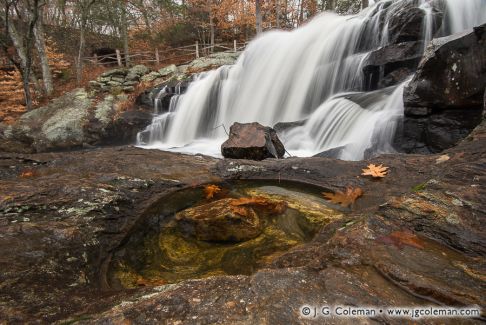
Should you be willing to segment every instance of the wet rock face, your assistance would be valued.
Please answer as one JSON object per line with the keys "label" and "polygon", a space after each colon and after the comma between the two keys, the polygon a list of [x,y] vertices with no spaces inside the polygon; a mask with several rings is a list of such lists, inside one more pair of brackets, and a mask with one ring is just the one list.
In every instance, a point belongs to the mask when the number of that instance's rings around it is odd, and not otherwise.
{"label": "wet rock face", "polygon": [[[422,28],[425,17],[425,13],[422,9],[417,7],[417,2],[409,1],[393,14],[388,23],[389,40],[391,44],[396,44],[404,42],[417,41],[423,38],[423,32]],[[442,22],[443,14],[438,5],[435,5],[432,11],[432,35],[440,28]]]}
{"label": "wet rock face", "polygon": [[404,91],[404,101],[405,109],[403,121],[395,142],[398,149],[408,153],[435,153],[451,147],[470,133],[481,121],[483,109],[483,99],[486,81],[486,24],[471,31],[433,40],[428,47],[415,75]]}
{"label": "wet rock face", "polygon": [[223,199],[211,203],[181,211],[175,216],[179,226],[183,232],[195,237],[197,240],[225,242],[238,242],[243,241],[257,237],[263,231],[263,225],[261,220],[253,208],[246,206],[238,207],[238,211],[232,208],[231,204],[234,199]]}
{"label": "wet rock face", "polygon": [[438,112],[420,108],[415,108],[412,110],[408,110],[408,114],[415,114],[405,116],[398,132],[400,136],[395,139],[395,146],[399,148],[406,153],[421,153],[425,154],[432,153],[437,153],[454,146],[462,139],[469,135],[476,125],[480,124],[482,117],[481,110],[476,109],[470,110],[446,110]]}
{"label": "wet rock face", "polygon": [[230,129],[229,139],[221,145],[222,155],[226,158],[260,160],[268,158],[282,158],[285,153],[285,148],[279,139],[275,130],[269,127],[262,126],[261,124],[255,122],[246,124],[234,123]]}
{"label": "wet rock face", "polygon": [[420,41],[415,41],[390,45],[379,49],[371,53],[366,60],[363,69],[365,81],[365,90],[374,90],[398,84],[403,81],[415,71],[422,57],[424,44]]}
{"label": "wet rock face", "polygon": [[424,57],[414,77],[404,91],[404,102],[406,107],[425,107],[442,109],[447,108],[468,108],[482,106],[482,97],[486,83],[486,40],[486,23],[471,31],[436,39],[427,47]]}

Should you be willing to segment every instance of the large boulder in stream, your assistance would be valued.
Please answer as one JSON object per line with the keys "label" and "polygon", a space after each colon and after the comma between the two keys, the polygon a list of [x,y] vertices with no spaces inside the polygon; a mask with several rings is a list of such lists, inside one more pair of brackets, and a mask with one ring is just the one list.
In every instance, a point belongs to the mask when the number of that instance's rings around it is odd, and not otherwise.
{"label": "large boulder in stream", "polygon": [[426,50],[423,58],[414,77],[404,90],[405,115],[401,129],[397,136],[396,147],[407,153],[435,153],[451,147],[468,135],[475,126],[479,124],[482,118],[484,93],[486,85],[486,24],[469,31],[433,40]]}
{"label": "large boulder in stream", "polygon": [[254,209],[248,206],[240,206],[236,209],[232,205],[233,199],[222,199],[208,204],[186,209],[176,214],[176,218],[178,225],[182,232],[190,235],[194,237],[198,240],[206,241],[229,242],[238,242],[248,240],[257,237],[263,231],[263,224]]}
{"label": "large boulder in stream", "polygon": [[229,139],[223,143],[221,147],[222,155],[226,158],[260,160],[268,158],[283,158],[285,153],[285,149],[275,130],[267,126],[263,126],[257,122],[243,124],[235,122],[230,129]]}
{"label": "large boulder in stream", "polygon": [[426,50],[423,58],[413,79],[405,89],[404,94],[405,107],[452,108],[467,108],[481,106],[484,89],[486,85],[486,23],[469,31],[433,40]]}

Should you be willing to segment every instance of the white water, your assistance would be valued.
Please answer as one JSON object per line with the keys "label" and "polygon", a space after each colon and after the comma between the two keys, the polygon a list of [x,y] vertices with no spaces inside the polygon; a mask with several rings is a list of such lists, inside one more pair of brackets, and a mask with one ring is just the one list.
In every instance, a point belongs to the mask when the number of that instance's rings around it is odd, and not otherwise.
{"label": "white water", "polygon": [[[356,16],[340,16],[329,13],[322,14],[304,26],[291,32],[274,31],[265,33],[249,44],[234,66],[226,66],[202,75],[191,84],[186,94],[172,98],[170,111],[157,116],[149,128],[150,138],[145,147],[189,153],[201,153],[220,157],[220,145],[228,138],[222,125],[227,129],[235,122],[243,123],[256,121],[264,125],[272,126],[278,122],[289,122],[308,119],[304,125],[279,135],[290,154],[300,156],[310,156],[329,149],[343,146],[339,158],[350,160],[363,159],[366,149],[373,147],[375,152],[393,152],[391,144],[397,121],[403,113],[402,94],[404,85],[369,93],[355,93],[363,88],[362,63],[370,51],[388,44],[388,19],[399,7],[400,1],[381,1]],[[474,26],[486,20],[485,13],[477,14],[478,7],[485,9],[485,0],[447,0],[448,9],[446,16],[451,30],[455,31]],[[428,42],[432,37],[432,9],[428,4],[428,0],[422,0],[420,6],[426,13],[423,27],[424,41]],[[383,14],[385,23],[380,25]],[[384,8],[391,2],[389,10]]]}

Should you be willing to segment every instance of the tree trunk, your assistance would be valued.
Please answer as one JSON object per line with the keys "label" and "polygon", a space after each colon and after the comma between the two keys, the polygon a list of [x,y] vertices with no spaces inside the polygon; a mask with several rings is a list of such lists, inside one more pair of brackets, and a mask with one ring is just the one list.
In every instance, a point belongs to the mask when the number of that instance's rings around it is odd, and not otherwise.
{"label": "tree trunk", "polygon": [[256,0],[256,29],[257,35],[261,33],[262,33],[262,21],[261,8],[261,4],[260,0]]}
{"label": "tree trunk", "polygon": [[128,33],[128,29],[127,10],[128,2],[129,1],[125,0],[122,6],[122,22],[121,20],[122,26],[122,33],[124,49],[125,63],[128,68],[130,65],[129,48]]}
{"label": "tree trunk", "polygon": [[279,0],[275,0],[276,4],[275,3],[276,7],[276,27],[277,29],[280,28],[280,2]]}
{"label": "tree trunk", "polygon": [[36,46],[38,53],[41,65],[44,87],[46,95],[51,95],[53,91],[53,83],[51,71],[49,65],[45,43],[43,24],[42,19],[38,19],[38,20],[34,28],[34,33]]}
{"label": "tree trunk", "polygon": [[24,41],[18,32],[14,24],[10,22],[8,16],[5,19],[5,25],[8,26],[8,33],[20,59],[20,72],[22,77],[25,99],[26,109],[31,110],[33,105],[30,87],[31,70],[32,62],[32,50],[34,35],[34,27],[38,18],[38,14],[37,10],[38,6],[38,1],[35,1],[33,6],[36,10],[31,17],[29,17],[27,33],[25,37],[25,43]]}
{"label": "tree trunk", "polygon": [[361,3],[361,9],[367,8],[369,5],[369,1],[367,0],[362,0]]}
{"label": "tree trunk", "polygon": [[213,0],[208,0],[209,20],[209,29],[210,27],[209,34],[209,39],[210,47],[209,52],[212,53],[214,49],[215,41],[215,32],[214,15]]}
{"label": "tree trunk", "polygon": [[80,27],[80,33],[79,44],[78,55],[76,61],[76,71],[77,83],[78,87],[80,85],[82,81],[83,69],[83,58],[85,43],[85,33],[86,17],[82,17],[81,19],[82,19]]}

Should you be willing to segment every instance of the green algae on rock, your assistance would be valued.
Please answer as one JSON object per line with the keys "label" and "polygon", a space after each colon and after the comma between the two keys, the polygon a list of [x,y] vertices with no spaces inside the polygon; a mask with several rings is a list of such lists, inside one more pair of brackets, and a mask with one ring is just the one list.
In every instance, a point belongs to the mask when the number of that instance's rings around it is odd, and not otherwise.
{"label": "green algae on rock", "polygon": [[[240,274],[249,275],[270,264],[272,260],[295,246],[310,241],[319,229],[330,221],[342,217],[342,213],[331,209],[324,205],[325,201],[310,193],[298,192],[278,186],[259,187],[251,182],[245,182],[231,187],[227,198],[209,202],[204,199],[203,191],[199,190],[199,200],[180,201],[176,198],[194,197],[194,189],[182,190],[165,200],[172,208],[167,210],[167,204],[162,204],[161,210],[163,215],[148,219],[132,234],[127,243],[114,254],[108,278],[111,286],[129,288],[179,282],[185,280],[218,275],[233,275]],[[257,193],[266,200],[269,205],[280,205],[284,202],[288,208],[276,211],[249,205],[237,207],[245,210],[242,216],[235,213],[232,204],[243,198],[253,197],[253,193]]]}

